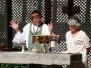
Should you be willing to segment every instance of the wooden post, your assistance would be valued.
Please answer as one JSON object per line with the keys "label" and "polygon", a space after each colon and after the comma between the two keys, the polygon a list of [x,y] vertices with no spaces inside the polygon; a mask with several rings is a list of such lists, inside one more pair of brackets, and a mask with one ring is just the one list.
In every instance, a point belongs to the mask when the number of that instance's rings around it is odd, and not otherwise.
{"label": "wooden post", "polygon": [[69,17],[72,16],[72,8],[74,5],[73,0],[68,0],[68,15]]}
{"label": "wooden post", "polygon": [[8,25],[10,25],[10,21],[12,18],[12,0],[7,0],[7,13],[8,11],[7,15],[8,13],[7,17],[8,27],[7,25],[8,29],[8,47],[11,48],[12,46],[12,37],[13,39],[12,31],[13,29]]}
{"label": "wooden post", "polygon": [[51,19],[51,0],[45,0],[45,22],[46,24],[50,23]]}

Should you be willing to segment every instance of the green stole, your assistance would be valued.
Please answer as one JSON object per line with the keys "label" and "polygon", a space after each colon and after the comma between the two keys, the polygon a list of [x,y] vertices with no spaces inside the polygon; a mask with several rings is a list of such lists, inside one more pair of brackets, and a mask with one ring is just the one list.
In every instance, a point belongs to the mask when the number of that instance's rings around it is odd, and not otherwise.
{"label": "green stole", "polygon": [[43,52],[42,47],[42,45],[40,44],[36,44],[32,45],[32,39],[33,35],[42,35],[42,26],[40,26],[40,30],[36,33],[32,32],[31,27],[32,29],[31,25],[32,27],[32,23],[31,21],[30,26],[28,38],[28,51],[33,51],[31,50],[35,47],[33,46],[36,46],[36,49],[37,47],[39,52]]}

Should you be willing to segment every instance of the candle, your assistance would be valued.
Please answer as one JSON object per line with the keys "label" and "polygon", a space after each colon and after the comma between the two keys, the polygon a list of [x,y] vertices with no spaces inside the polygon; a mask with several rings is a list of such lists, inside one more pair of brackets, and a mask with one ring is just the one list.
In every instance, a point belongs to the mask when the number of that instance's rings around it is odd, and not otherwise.
{"label": "candle", "polygon": [[55,47],[55,41],[51,41],[51,47]]}

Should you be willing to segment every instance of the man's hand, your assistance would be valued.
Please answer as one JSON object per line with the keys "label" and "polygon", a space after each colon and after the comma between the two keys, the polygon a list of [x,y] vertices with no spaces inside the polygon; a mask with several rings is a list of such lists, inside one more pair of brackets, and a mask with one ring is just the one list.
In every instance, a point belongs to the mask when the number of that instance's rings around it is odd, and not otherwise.
{"label": "man's hand", "polygon": [[9,26],[13,28],[16,32],[20,31],[18,30],[19,24],[17,23],[13,20],[12,21],[11,19],[10,24]]}
{"label": "man's hand", "polygon": [[49,31],[50,29],[50,34],[54,33],[53,32],[53,23],[51,21],[49,24],[48,22]]}

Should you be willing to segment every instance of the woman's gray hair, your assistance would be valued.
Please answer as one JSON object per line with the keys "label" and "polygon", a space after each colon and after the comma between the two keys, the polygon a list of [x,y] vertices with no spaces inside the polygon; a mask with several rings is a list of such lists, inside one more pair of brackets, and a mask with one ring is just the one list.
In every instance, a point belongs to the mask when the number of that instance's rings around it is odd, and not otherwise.
{"label": "woman's gray hair", "polygon": [[75,26],[80,27],[81,23],[80,25],[81,21],[78,17],[74,16],[73,16],[69,18],[68,21],[68,25],[71,26]]}

